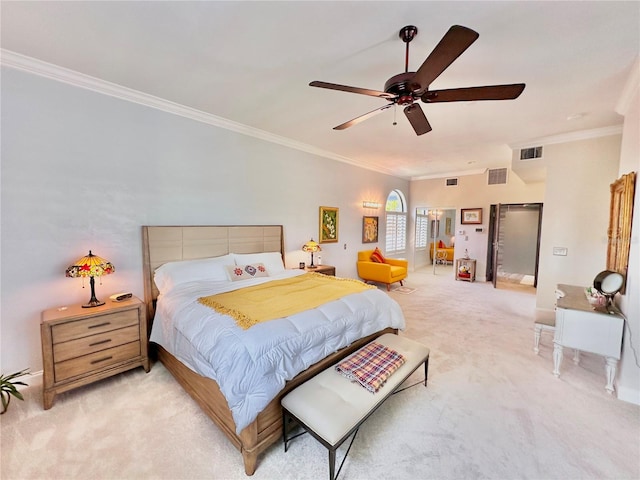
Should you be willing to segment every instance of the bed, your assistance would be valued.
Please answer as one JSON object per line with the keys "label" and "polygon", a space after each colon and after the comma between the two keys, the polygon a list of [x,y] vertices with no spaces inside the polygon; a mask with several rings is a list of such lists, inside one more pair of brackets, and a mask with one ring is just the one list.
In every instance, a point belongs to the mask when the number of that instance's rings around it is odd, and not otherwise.
{"label": "bed", "polygon": [[[148,315],[151,350],[241,453],[246,475],[253,475],[259,454],[279,439],[282,433],[282,418],[280,399],[290,390],[382,334],[405,328],[400,306],[386,294],[376,289],[368,289],[305,311],[243,329],[233,318],[216,311],[199,300],[209,293],[222,293],[250,286],[279,281],[303,275],[302,271],[284,269],[283,227],[279,225],[252,226],[142,226],[145,301]],[[211,274],[212,268],[219,273],[226,269],[228,277],[237,265],[264,265],[267,277],[236,281]],[[264,374],[238,376],[228,364],[237,364],[247,351],[258,372],[264,367]],[[204,336],[219,342],[213,346],[204,344]],[[323,346],[318,347],[317,332],[321,332]],[[206,266],[207,277],[200,279],[201,273]],[[333,328],[340,325],[344,329],[334,333]],[[268,331],[277,336],[267,337]]]}

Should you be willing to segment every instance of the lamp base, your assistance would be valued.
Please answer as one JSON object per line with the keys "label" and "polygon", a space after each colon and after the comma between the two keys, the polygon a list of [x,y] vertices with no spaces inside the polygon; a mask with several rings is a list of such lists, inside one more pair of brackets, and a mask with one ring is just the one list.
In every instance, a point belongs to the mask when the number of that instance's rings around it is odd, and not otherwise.
{"label": "lamp base", "polygon": [[82,305],[82,308],[89,308],[101,306],[105,304],[105,302],[103,302],[96,300],[91,300],[89,303],[85,304]]}
{"label": "lamp base", "polygon": [[93,276],[91,276],[90,279],[91,296],[89,302],[86,304],[82,305],[82,308],[90,308],[100,306],[105,304],[105,302],[102,302],[98,300],[95,294],[95,281]]}
{"label": "lamp base", "polygon": [[308,265],[307,268],[310,269],[314,269],[319,268],[315,265]]}

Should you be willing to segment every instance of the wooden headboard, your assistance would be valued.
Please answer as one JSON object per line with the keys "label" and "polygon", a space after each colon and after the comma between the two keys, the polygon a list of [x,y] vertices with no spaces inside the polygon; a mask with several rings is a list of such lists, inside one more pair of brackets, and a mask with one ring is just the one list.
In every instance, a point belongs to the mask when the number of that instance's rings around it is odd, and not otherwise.
{"label": "wooden headboard", "polygon": [[247,253],[280,252],[284,260],[283,225],[260,225],[248,226],[142,226],[144,287],[144,293],[150,330],[151,324],[155,311],[155,304],[158,294],[154,281],[154,271],[163,264],[168,262],[220,256],[230,253]]}

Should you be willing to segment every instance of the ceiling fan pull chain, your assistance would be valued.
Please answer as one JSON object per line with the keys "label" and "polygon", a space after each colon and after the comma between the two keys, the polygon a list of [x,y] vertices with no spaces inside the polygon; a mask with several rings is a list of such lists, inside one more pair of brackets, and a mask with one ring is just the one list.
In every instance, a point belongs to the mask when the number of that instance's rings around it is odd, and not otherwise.
{"label": "ceiling fan pull chain", "polygon": [[392,125],[397,125],[396,118],[397,107],[397,103],[394,103],[394,117]]}

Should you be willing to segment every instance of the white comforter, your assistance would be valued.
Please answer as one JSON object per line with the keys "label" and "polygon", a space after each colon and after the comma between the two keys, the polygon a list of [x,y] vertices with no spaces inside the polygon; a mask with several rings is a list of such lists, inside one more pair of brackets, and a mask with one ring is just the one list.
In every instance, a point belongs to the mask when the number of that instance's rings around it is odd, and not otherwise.
{"label": "white comforter", "polygon": [[150,341],[156,342],[197,373],[215,380],[228,401],[238,433],[254,420],[290,379],[316,362],[354,341],[387,327],[404,329],[405,321],[399,305],[384,292],[374,289],[350,295],[308,311],[256,325],[247,330],[240,329],[233,319],[199,303],[197,298],[300,274],[303,271],[289,270],[275,277],[259,278],[237,282],[193,282],[184,284],[159,297]]}

